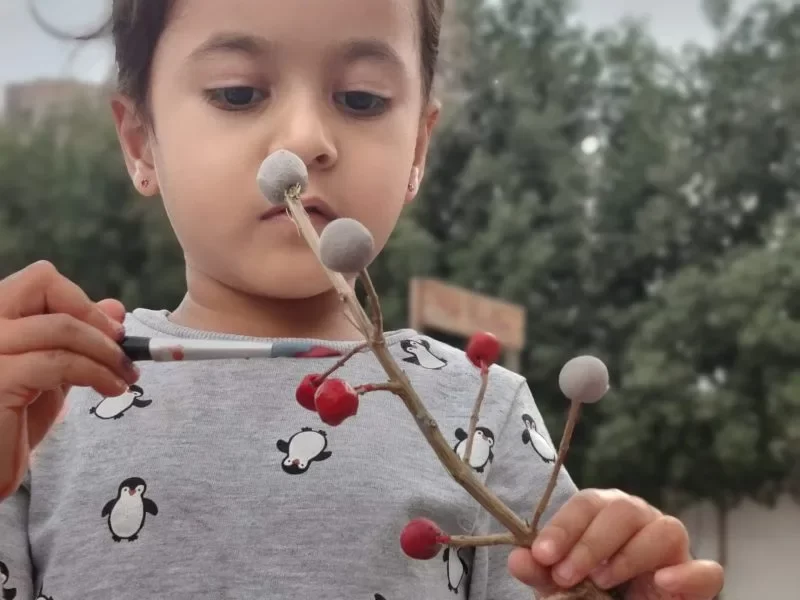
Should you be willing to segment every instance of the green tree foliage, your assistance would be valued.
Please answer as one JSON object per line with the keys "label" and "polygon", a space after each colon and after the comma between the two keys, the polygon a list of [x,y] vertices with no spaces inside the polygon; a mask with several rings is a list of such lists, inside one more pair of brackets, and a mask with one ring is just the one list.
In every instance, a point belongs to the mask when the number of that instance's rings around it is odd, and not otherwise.
{"label": "green tree foliage", "polygon": [[52,261],[63,274],[79,283],[92,298],[116,297],[129,307],[174,305],[183,293],[184,279],[180,250],[166,220],[159,200],[142,200],[132,189],[111,121],[88,111],[77,110],[67,115],[56,116],[33,127],[6,126],[0,130],[0,262],[0,276],[5,276],[35,261],[44,259]]}
{"label": "green tree foliage", "polygon": [[797,120],[800,85],[800,8],[764,2],[730,25],[711,50],[690,49],[680,61],[660,60],[669,70],[651,68],[651,77],[622,89],[625,100],[611,98],[604,127],[608,145],[601,157],[596,241],[598,305],[606,318],[618,389],[599,409],[602,415],[583,465],[586,481],[605,481],[657,500],[705,497],[727,506],[746,496],[770,502],[780,490],[792,485],[792,467],[798,456],[796,400],[787,394],[797,370],[785,342],[774,339],[776,325],[786,336],[798,324],[792,296],[792,233],[800,183],[796,174],[800,136]]}
{"label": "green tree foliage", "polygon": [[770,504],[780,492],[800,492],[800,370],[800,238],[795,217],[789,229],[764,248],[738,248],[727,253],[714,271],[687,264],[655,294],[629,343],[622,368],[625,374],[623,389],[603,407],[609,419],[598,428],[590,460],[607,477],[626,489],[632,488],[653,494],[666,489],[680,502],[699,496],[729,507],[745,496]]}

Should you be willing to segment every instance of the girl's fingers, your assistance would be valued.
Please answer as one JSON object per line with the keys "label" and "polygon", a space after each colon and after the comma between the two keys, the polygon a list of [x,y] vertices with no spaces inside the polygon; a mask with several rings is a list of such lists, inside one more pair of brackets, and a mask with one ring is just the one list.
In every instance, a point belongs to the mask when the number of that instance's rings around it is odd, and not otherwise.
{"label": "girl's fingers", "polygon": [[682,563],[689,559],[689,537],[685,527],[680,520],[670,516],[662,516],[648,524],[634,535],[622,549],[604,566],[593,573],[591,578],[598,586],[607,589],[618,585],[641,575],[651,573],[663,567]]}
{"label": "girl's fingers", "polygon": [[[61,313],[36,315],[2,322],[2,336],[0,336],[0,356],[15,355],[41,351],[67,351],[86,357],[104,365],[130,384],[135,383],[137,375],[131,362],[116,342],[96,328],[68,314]],[[40,387],[39,389],[51,389],[48,387]]]}
{"label": "girl's fingers", "polygon": [[663,590],[672,594],[681,595],[694,599],[703,600],[710,600],[718,595],[724,587],[724,571],[721,565],[717,562],[705,560],[694,560],[686,563],[664,568],[656,572],[654,576],[654,583]]}
{"label": "girl's fingers", "polygon": [[628,543],[632,538],[645,529],[656,516],[647,504],[630,497],[614,500],[599,512],[586,529],[563,561],[557,564],[553,572],[553,579],[562,586],[571,586],[576,584],[602,565]]}
{"label": "girl's fingers", "polygon": [[516,548],[511,551],[508,560],[508,567],[510,574],[524,584],[529,586],[538,591],[541,595],[546,596],[559,590],[551,578],[549,568],[541,565],[535,561],[530,550],[526,548]]}
{"label": "girl's fingers", "polygon": [[98,329],[113,339],[120,339],[124,334],[124,330],[119,322],[110,317],[93,302],[79,286],[59,273],[53,265],[42,260],[0,281],[0,318],[12,320],[40,314],[57,313],[65,313]]}

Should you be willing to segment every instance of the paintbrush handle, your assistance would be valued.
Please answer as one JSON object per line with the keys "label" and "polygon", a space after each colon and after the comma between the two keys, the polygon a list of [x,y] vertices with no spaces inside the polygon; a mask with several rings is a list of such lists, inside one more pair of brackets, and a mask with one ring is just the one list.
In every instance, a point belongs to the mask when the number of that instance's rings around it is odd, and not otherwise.
{"label": "paintbrush handle", "polygon": [[191,360],[203,360],[302,357],[316,357],[339,356],[341,352],[300,341],[261,342],[230,340],[156,338],[129,336],[120,341],[120,345],[127,356],[135,362],[146,361],[169,362]]}

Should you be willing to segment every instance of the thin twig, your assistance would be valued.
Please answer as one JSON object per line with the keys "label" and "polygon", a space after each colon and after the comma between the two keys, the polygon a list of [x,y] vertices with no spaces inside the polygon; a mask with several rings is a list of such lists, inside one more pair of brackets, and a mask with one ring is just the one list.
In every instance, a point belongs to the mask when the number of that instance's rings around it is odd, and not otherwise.
{"label": "thin twig", "polygon": [[532,542],[531,532],[526,523],[483,483],[475,475],[470,466],[466,465],[452,449],[440,430],[439,425],[426,408],[412,386],[410,381],[389,352],[383,332],[375,329],[372,323],[357,300],[354,293],[341,274],[333,272],[326,268],[320,259],[319,246],[319,237],[300,201],[300,186],[296,186],[286,194],[287,203],[303,237],[307,242],[338,292],[359,322],[359,329],[390,380],[400,386],[395,394],[400,397],[426,439],[444,467],[459,484],[482,506],[510,531],[522,545]]}
{"label": "thin twig", "polygon": [[285,195],[286,203],[297,226],[302,236],[307,243],[330,280],[348,308],[350,309],[357,328],[367,341],[373,338],[373,326],[357,299],[353,290],[341,274],[332,271],[324,266],[320,256],[319,237],[311,222],[309,217],[300,200],[302,189],[299,185],[295,185]]}
{"label": "thin twig", "polygon": [[464,452],[463,460],[468,466],[470,463],[470,459],[480,413],[488,384],[488,378],[489,370],[487,365],[483,363],[480,370],[481,379],[481,383],[471,415],[469,423],[469,428],[467,440]]}
{"label": "thin twig", "polygon": [[517,546],[518,543],[514,536],[508,533],[496,534],[481,536],[469,536],[465,535],[447,536],[447,540],[446,545],[452,547],[458,548],[465,547],[478,547],[508,545]]}
{"label": "thin twig", "polygon": [[356,319],[352,316],[351,311],[346,304],[346,298],[340,295],[340,299],[345,305],[343,311],[343,313],[348,322],[358,331],[364,335],[361,325],[357,323]]}
{"label": "thin twig", "polygon": [[[440,431],[439,425],[425,407],[408,378],[389,351],[382,328],[382,316],[379,321],[381,328],[376,327],[364,311],[353,290],[341,274],[333,272],[322,263],[319,252],[319,237],[300,201],[300,186],[296,186],[286,194],[287,204],[301,233],[342,299],[346,308],[350,309],[358,329],[389,378],[390,385],[395,386],[392,390],[404,403],[423,435],[443,466],[458,484],[509,531],[510,538],[519,546],[531,546],[535,537],[536,525],[553,492],[558,471],[566,453],[579,408],[573,403],[558,458],[546,492],[537,508],[534,524],[531,528],[474,474],[472,468],[458,457]],[[590,588],[594,592],[596,600],[612,600],[612,596],[597,587],[588,579],[573,589]],[[364,277],[369,295],[374,290],[368,277]],[[378,310],[380,305],[376,293],[372,296],[373,306]],[[585,598],[588,596],[568,593],[565,598]],[[455,539],[466,540],[466,536]],[[499,538],[491,538],[494,542]]]}
{"label": "thin twig", "polygon": [[[356,298],[355,294],[342,275],[331,271],[325,267],[321,260],[319,250],[319,238],[299,200],[301,191],[300,186],[296,186],[286,194],[287,204],[301,232],[345,304],[351,311],[360,331],[390,380],[398,388],[392,390],[403,402],[441,463],[459,485],[508,530],[515,543],[520,546],[530,546],[535,536],[535,526],[552,493],[557,475],[566,453],[579,408],[573,403],[556,465],[547,490],[539,505],[533,527],[528,527],[527,523],[517,515],[476,476],[470,466],[464,463],[452,449],[442,434],[438,424],[425,407],[405,374],[389,351],[382,328],[375,327]],[[574,591],[589,588],[595,592],[596,600],[611,599],[610,595],[601,591],[588,580],[575,587]],[[567,592],[569,598],[588,598]],[[376,293],[373,298],[374,306],[379,307]]]}
{"label": "thin twig", "polygon": [[388,383],[374,384],[363,384],[356,387],[355,391],[360,394],[364,394],[377,391],[388,391],[398,395],[403,389],[395,382],[386,382]]}
{"label": "thin twig", "polygon": [[381,307],[379,299],[368,271],[364,268],[359,276],[366,290],[368,305],[370,310],[375,336],[384,332],[384,321]]}
{"label": "thin twig", "polygon": [[531,529],[535,536],[538,532],[538,524],[548,504],[555,487],[558,475],[567,453],[574,428],[579,416],[581,406],[580,402],[572,401],[570,407],[565,429],[560,444],[556,460],[544,494],[535,509]]}
{"label": "thin twig", "polygon": [[365,342],[354,347],[343,356],[317,379],[317,383],[320,384],[329,377],[336,371],[342,367],[356,354],[368,346],[369,345]]}
{"label": "thin twig", "polygon": [[[535,538],[536,525],[553,491],[557,474],[567,449],[579,408],[573,404],[557,462],[546,492],[537,509],[533,528],[529,526],[478,478],[474,474],[472,468],[458,457],[442,434],[438,424],[425,407],[410,381],[391,354],[387,346],[380,318],[380,329],[371,321],[343,276],[326,268],[321,260],[319,250],[319,238],[299,200],[301,187],[295,186],[286,196],[287,204],[302,235],[312,250],[342,299],[346,307],[350,309],[358,329],[388,376],[390,383],[397,386],[393,391],[403,402],[441,463],[459,485],[510,532],[510,536],[518,546],[529,546]],[[600,590],[589,581],[585,581],[574,589],[587,588],[593,589],[597,600],[613,599],[610,595]],[[380,307],[376,293],[372,298],[374,308]],[[369,295],[371,286],[370,279],[364,277]],[[575,599],[587,597],[572,594],[566,597]]]}
{"label": "thin twig", "polygon": [[526,523],[480,480],[474,474],[472,468],[464,463],[452,449],[442,434],[438,424],[425,407],[410,382],[389,351],[385,344],[378,344],[373,347],[374,354],[386,372],[390,380],[399,384],[402,388],[399,396],[415,420],[419,428],[444,467],[459,484],[485,509],[510,531],[522,546],[532,542],[532,535]]}

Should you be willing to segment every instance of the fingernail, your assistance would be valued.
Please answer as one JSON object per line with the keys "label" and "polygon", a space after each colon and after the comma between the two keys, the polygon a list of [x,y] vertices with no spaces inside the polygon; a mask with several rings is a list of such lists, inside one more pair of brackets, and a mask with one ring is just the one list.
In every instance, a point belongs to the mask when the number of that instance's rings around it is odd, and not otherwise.
{"label": "fingernail", "polygon": [[124,338],[126,334],[126,330],[123,324],[112,320],[110,320],[112,324],[114,331],[116,341],[120,341]]}
{"label": "fingernail", "polygon": [[560,565],[556,568],[554,572],[556,576],[564,581],[566,585],[570,585],[574,576],[575,572],[574,568],[569,562],[565,562]]}
{"label": "fingernail", "polygon": [[554,541],[547,539],[542,539],[535,542],[532,551],[541,561],[550,561],[555,560],[557,549]]}

